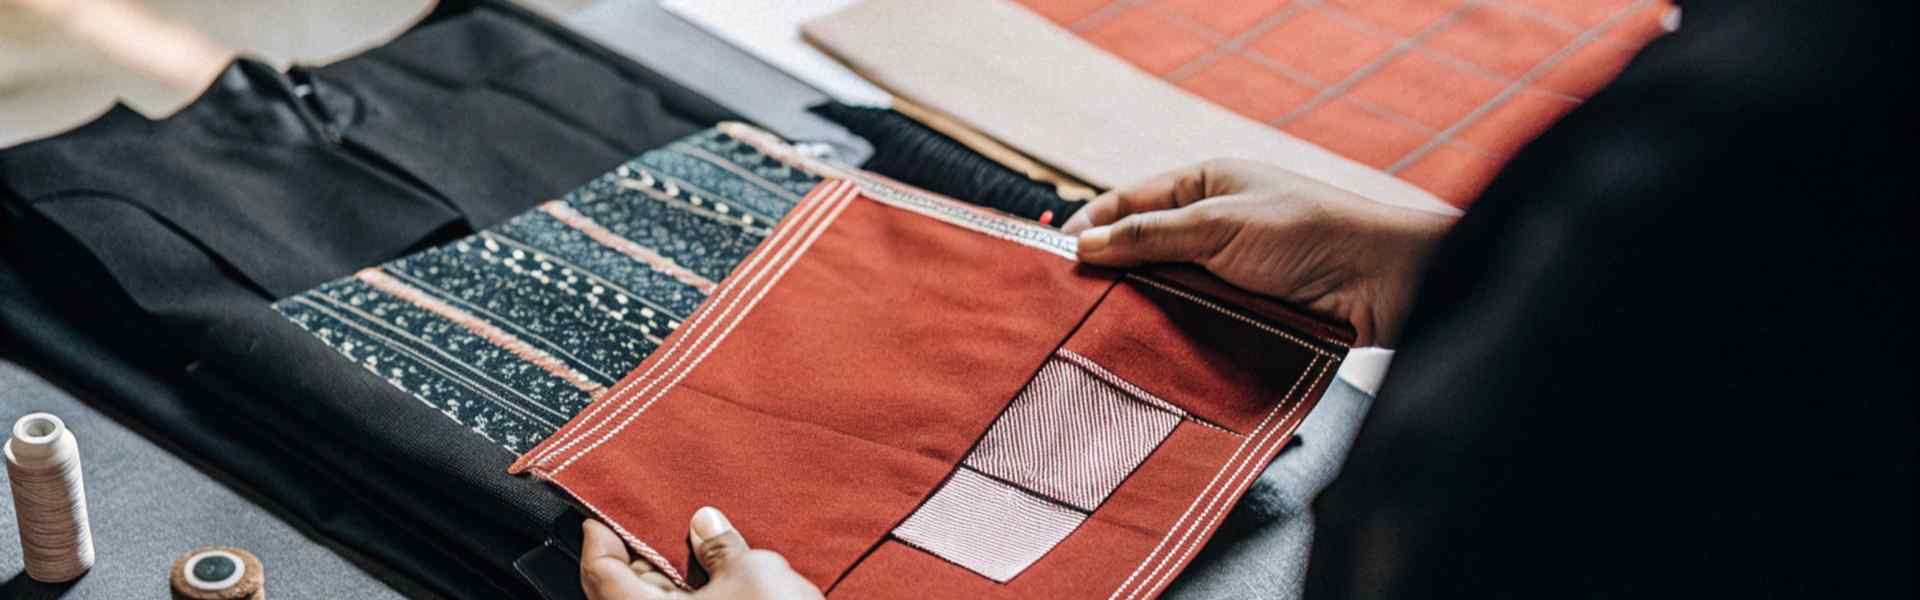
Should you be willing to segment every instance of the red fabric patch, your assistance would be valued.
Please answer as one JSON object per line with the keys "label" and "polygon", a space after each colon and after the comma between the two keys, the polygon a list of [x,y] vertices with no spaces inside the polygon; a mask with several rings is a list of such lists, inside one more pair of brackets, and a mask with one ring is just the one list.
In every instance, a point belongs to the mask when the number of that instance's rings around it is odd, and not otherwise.
{"label": "red fabric patch", "polygon": [[[1011,580],[1004,585],[946,561],[901,560],[927,572],[889,580],[887,598],[914,593],[968,597],[1019,587],[1102,596],[1118,588],[1153,594],[1183,566],[1322,393],[1349,334],[1185,269],[1164,270],[1144,279],[1075,264],[1061,255],[1069,239],[1054,230],[906,190],[828,180],[806,197],[658,352],[511,468],[556,484],[613,527],[640,555],[681,581],[690,564],[684,521],[699,506],[714,505],[729,513],[754,544],[782,552],[802,575],[826,589],[893,567],[890,531],[916,517],[905,533],[930,548],[953,542],[947,553]],[[1041,501],[1079,515],[1083,510],[1019,489],[996,504],[936,495],[936,490],[984,490],[960,464],[996,422],[1023,423],[1058,411],[1009,410],[1009,405],[1064,344],[1086,349],[1086,357],[1128,380],[1170,391],[1163,401],[1198,415],[1212,415],[1245,436],[1185,421],[1120,482],[1101,468],[1072,467],[1104,474],[1075,483],[1062,474],[1042,474],[1033,487],[1068,482],[1050,493],[1078,498],[1089,480],[1112,492],[1074,529],[1058,511],[1022,512],[1030,544],[969,546],[968,526]],[[1126,432],[1134,424],[1163,432],[1161,420],[1125,418],[1025,431],[1022,440],[1064,436],[1115,442],[1130,456],[1157,435]],[[1211,346],[1245,342],[1263,357],[1257,366]],[[1123,331],[1108,321],[1141,323],[1141,332]],[[1173,377],[1223,379],[1204,385]],[[1166,418],[1162,408],[1128,405]],[[1106,591],[1071,585],[1099,581]]]}

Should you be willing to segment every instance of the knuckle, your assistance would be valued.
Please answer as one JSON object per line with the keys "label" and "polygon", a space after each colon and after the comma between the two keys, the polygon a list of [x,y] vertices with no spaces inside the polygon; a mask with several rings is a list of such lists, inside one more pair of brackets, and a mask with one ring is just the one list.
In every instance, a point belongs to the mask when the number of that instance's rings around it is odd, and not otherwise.
{"label": "knuckle", "polygon": [[698,549],[700,557],[702,563],[711,566],[717,565],[727,560],[732,553],[732,546],[725,539],[714,539],[703,542]]}
{"label": "knuckle", "polygon": [[1152,229],[1162,217],[1146,214],[1128,217],[1116,224],[1111,238],[1116,242],[1126,245],[1137,245],[1148,242],[1152,236]]}

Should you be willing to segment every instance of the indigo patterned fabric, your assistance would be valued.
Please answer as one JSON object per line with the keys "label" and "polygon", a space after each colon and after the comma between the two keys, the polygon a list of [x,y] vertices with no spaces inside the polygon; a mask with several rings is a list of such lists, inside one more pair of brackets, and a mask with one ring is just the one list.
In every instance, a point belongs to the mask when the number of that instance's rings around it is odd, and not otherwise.
{"label": "indigo patterned fabric", "polygon": [[341,354],[477,433],[519,454],[543,439],[644,359],[768,233],[773,224],[819,181],[817,177],[772,157],[716,128],[650,151],[564,196],[474,235],[374,267],[275,302],[274,308]]}

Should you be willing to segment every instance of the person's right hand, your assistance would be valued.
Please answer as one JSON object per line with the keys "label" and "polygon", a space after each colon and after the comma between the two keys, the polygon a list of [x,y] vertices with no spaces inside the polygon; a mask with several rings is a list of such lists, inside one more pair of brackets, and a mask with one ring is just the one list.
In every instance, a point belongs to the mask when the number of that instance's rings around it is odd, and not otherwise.
{"label": "person's right hand", "polygon": [[1065,232],[1079,234],[1079,259],[1089,263],[1120,267],[1155,262],[1193,262],[1241,288],[1290,301],[1329,318],[1347,322],[1357,331],[1357,345],[1389,345],[1396,338],[1426,256],[1455,218],[1378,203],[1272,165],[1245,161],[1217,160],[1163,174],[1126,189],[1109,192],[1093,200],[1062,227]]}

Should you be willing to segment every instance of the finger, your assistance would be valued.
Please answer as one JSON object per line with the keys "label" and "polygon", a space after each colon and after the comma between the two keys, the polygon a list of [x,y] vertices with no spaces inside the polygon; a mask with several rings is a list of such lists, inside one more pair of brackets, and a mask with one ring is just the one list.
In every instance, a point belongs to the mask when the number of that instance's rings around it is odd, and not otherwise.
{"label": "finger", "polygon": [[1079,234],[1078,256],[1083,262],[1111,266],[1129,266],[1146,263],[1165,262],[1204,262],[1224,248],[1234,235],[1233,226],[1228,219],[1215,218],[1210,212],[1215,209],[1205,203],[1172,210],[1130,215],[1110,225],[1094,227]]}
{"label": "finger", "polygon": [[629,563],[630,570],[639,576],[641,580],[658,587],[665,591],[677,590],[678,586],[669,578],[662,573],[650,563],[644,560],[636,560]]}
{"label": "finger", "polygon": [[595,519],[585,519],[582,523],[583,538],[581,552],[582,564],[592,559],[604,557],[613,559],[624,565],[632,560],[625,544],[612,529]]}
{"label": "finger", "polygon": [[663,574],[656,571],[647,571],[638,576],[644,582],[655,587],[660,591],[665,592],[673,591],[678,589],[676,584],[669,578]]}
{"label": "finger", "polygon": [[703,507],[695,512],[692,519],[689,536],[699,562],[713,578],[718,578],[736,564],[750,549],[744,539],[719,510],[712,507]]}
{"label": "finger", "polygon": [[1092,227],[1112,224],[1129,215],[1177,208],[1198,202],[1214,194],[1224,193],[1220,181],[1218,163],[1210,162],[1190,166],[1155,176],[1126,188],[1107,192],[1091,201],[1071,218],[1062,228],[1066,233],[1078,233]]}
{"label": "finger", "polygon": [[632,599],[651,600],[667,597],[672,589],[671,585],[663,587],[650,582],[633,572],[628,565],[611,557],[601,556],[590,559],[582,558],[581,586],[590,600],[627,600]]}
{"label": "finger", "polygon": [[650,600],[663,597],[664,592],[673,589],[670,580],[665,587],[654,585],[635,571],[635,565],[646,564],[630,562],[630,555],[625,544],[612,529],[595,519],[585,519],[582,524],[583,538],[581,553],[581,584],[591,600],[625,600],[631,598]]}

